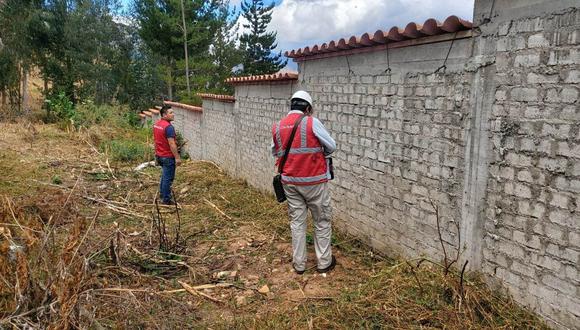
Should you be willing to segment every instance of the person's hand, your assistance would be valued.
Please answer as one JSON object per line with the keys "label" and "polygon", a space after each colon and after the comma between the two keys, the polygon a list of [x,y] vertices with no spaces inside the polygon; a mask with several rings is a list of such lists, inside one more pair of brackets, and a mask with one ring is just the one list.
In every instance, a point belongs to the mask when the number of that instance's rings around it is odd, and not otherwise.
{"label": "person's hand", "polygon": [[181,159],[177,159],[175,160],[176,162],[176,166],[178,166],[182,164],[182,160]]}

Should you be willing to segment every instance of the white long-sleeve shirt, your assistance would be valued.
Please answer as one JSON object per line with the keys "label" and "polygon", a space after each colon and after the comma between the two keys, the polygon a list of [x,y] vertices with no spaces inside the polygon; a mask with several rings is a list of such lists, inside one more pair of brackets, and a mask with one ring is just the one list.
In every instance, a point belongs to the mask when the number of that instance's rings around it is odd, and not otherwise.
{"label": "white long-sleeve shirt", "polygon": [[[323,148],[323,152],[325,156],[332,154],[336,149],[336,143],[320,120],[317,118],[313,117],[313,132],[320,142]],[[274,140],[272,140],[271,149],[272,154],[275,158],[277,155],[277,151],[275,147]],[[287,115],[294,114],[303,114],[303,112],[299,110],[291,110]]]}

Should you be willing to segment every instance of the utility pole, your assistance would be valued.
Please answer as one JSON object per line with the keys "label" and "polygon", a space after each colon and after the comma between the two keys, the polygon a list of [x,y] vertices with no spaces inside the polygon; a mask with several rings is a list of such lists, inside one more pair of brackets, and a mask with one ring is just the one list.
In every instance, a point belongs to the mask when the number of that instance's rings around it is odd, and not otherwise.
{"label": "utility pole", "polygon": [[184,44],[185,60],[186,80],[188,96],[191,96],[191,92],[189,76],[189,68],[188,55],[187,38],[187,34],[185,17],[184,0],[180,0],[181,8],[182,20],[183,28]]}

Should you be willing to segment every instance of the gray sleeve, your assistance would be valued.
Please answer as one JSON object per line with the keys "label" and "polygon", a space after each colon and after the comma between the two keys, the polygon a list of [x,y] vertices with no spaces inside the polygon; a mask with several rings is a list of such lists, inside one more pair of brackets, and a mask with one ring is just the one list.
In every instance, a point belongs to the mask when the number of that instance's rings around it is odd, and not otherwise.
{"label": "gray sleeve", "polygon": [[336,149],[336,143],[324,126],[317,118],[313,118],[313,131],[315,135],[319,140],[323,147],[325,156],[333,153]]}
{"label": "gray sleeve", "polygon": [[272,138],[271,148],[271,152],[273,157],[276,157],[277,155],[275,144],[273,139]]}

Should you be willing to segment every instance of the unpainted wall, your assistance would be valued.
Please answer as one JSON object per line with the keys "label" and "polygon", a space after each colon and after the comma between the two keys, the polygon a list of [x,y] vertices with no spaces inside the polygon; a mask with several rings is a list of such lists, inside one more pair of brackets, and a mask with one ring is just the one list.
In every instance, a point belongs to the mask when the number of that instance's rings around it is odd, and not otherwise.
{"label": "unpainted wall", "polygon": [[576,1],[511,0],[477,0],[474,14],[475,22],[474,37],[431,44],[301,62],[298,81],[236,86],[235,104],[204,99],[204,112],[184,120],[200,143],[190,145],[193,158],[212,160],[234,175],[265,191],[270,191],[275,162],[270,153],[272,124],[284,116],[289,109],[288,99],[295,90],[304,89],[313,94],[315,112],[336,140],[339,148],[335,154],[336,179],[331,183],[335,225],[357,236],[381,252],[393,255],[442,257],[437,222],[448,252],[461,251],[460,264],[468,260],[471,269],[480,270],[507,288],[518,301],[533,308],[557,328],[580,328],[580,113],[578,100],[580,75],[580,16]]}
{"label": "unpainted wall", "polygon": [[[557,327],[580,328],[580,105],[578,100],[580,76],[580,10],[568,1],[515,1],[508,3],[504,1],[495,4],[495,8],[504,20],[482,24],[480,37],[477,42],[480,54],[490,54],[495,57],[487,83],[493,93],[487,95],[491,103],[488,111],[487,184],[485,191],[484,211],[481,221],[483,227],[483,271],[504,283],[517,300],[533,308]],[[479,2],[482,12],[489,12],[490,2]]]}
{"label": "unpainted wall", "polygon": [[204,147],[202,131],[204,117],[202,112],[198,111],[186,110],[173,106],[175,115],[173,124],[177,132],[181,133],[187,141],[187,143],[185,147],[192,159],[204,159],[203,145]]}

